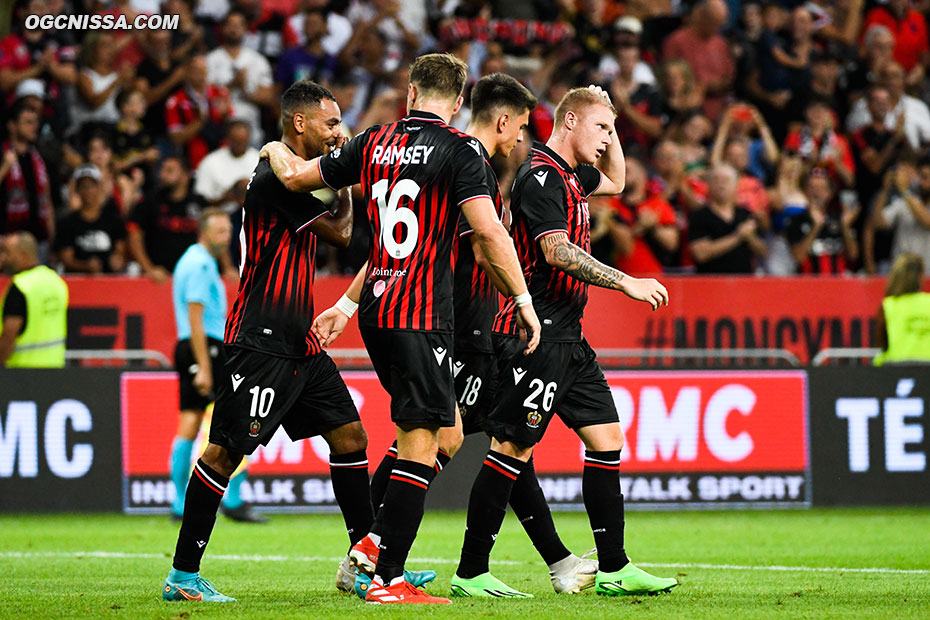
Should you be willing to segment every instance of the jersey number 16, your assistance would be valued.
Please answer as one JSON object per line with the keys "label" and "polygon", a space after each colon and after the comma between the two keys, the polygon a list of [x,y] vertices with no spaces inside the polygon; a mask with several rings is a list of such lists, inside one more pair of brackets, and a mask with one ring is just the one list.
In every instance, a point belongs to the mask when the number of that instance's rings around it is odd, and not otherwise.
{"label": "jersey number 16", "polygon": [[[388,197],[389,181],[383,178],[372,186],[372,194],[377,203],[381,222],[381,238],[384,249],[392,258],[403,259],[409,256],[413,251],[418,240],[419,227],[416,215],[410,208],[398,206],[401,198],[405,197],[414,201],[419,194],[420,188],[416,182],[410,179],[402,179],[397,182]],[[398,241],[393,235],[398,224],[402,224],[407,228],[402,241]]]}

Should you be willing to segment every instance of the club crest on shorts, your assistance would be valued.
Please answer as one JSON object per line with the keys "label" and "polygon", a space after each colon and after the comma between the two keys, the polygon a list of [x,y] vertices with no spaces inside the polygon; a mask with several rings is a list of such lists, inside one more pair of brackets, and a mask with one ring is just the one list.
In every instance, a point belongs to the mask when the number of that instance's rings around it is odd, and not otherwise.
{"label": "club crest on shorts", "polygon": [[257,420],[253,420],[249,426],[249,435],[254,438],[258,437],[261,427],[261,423]]}
{"label": "club crest on shorts", "polygon": [[532,411],[527,416],[527,423],[528,428],[533,429],[537,429],[542,421],[542,416],[536,411]]}

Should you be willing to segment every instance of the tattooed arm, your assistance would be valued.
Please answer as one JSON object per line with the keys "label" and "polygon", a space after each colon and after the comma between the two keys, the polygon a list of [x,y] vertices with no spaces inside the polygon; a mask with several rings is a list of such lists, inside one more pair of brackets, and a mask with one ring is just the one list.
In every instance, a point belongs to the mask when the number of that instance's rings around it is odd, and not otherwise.
{"label": "tattooed arm", "polygon": [[654,310],[663,305],[668,305],[668,293],[664,286],[654,279],[640,279],[629,276],[618,270],[603,264],[576,245],[571,243],[564,231],[543,236],[539,242],[547,262],[554,267],[582,281],[595,286],[621,291],[632,299],[649,303]]}

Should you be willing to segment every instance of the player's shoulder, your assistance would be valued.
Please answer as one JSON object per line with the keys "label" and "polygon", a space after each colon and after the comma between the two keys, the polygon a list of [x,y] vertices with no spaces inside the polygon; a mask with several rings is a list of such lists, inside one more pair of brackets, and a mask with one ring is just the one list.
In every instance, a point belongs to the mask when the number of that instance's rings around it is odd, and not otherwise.
{"label": "player's shoulder", "polygon": [[561,170],[551,162],[541,158],[537,158],[531,155],[518,171],[515,187],[520,186],[525,190],[546,192],[551,191],[563,192],[565,185]]}

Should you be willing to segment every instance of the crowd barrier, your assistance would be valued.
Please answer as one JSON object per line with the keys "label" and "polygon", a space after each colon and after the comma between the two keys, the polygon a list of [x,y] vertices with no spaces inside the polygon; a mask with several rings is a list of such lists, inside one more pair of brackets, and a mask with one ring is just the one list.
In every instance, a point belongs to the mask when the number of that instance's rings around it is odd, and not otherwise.
{"label": "crowd barrier", "polygon": [[[630,508],[806,507],[826,504],[930,504],[930,479],[927,468],[930,366],[869,368],[811,368],[807,370],[607,371],[607,375],[626,437],[620,480]],[[0,372],[0,512],[95,511],[166,512],[174,493],[168,478],[168,457],[177,422],[177,376],[171,372],[141,372],[86,368],[57,370],[7,370]],[[250,460],[250,478],[243,488],[243,498],[269,511],[333,511],[336,507],[328,473],[328,449],[320,438],[294,443],[281,431]],[[536,468],[545,494],[555,509],[581,509],[582,445],[576,436],[555,419],[535,454]],[[373,372],[349,371],[343,373],[370,436],[369,460],[376,464],[393,439],[387,398]],[[488,439],[474,435],[431,489],[429,507],[462,509]]]}
{"label": "crowd barrier", "polygon": [[[872,338],[874,323],[885,285],[884,278],[840,277],[808,277],[774,278],[671,276],[662,278],[670,293],[670,306],[654,313],[644,304],[631,303],[619,293],[591,287],[584,328],[585,335],[595,349],[778,349],[786,351],[806,365],[821,349],[875,346]],[[98,349],[155,350],[171,359],[176,335],[172,311],[170,283],[158,284],[144,278],[112,277],[68,277],[70,295],[68,350]],[[351,281],[344,277],[318,278],[313,287],[317,312],[335,303]],[[354,320],[336,344],[336,348],[349,350],[364,347]],[[5,290],[8,281],[0,278],[0,291]]]}

